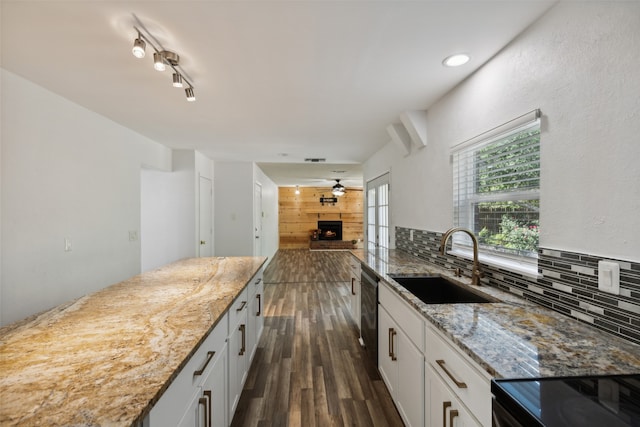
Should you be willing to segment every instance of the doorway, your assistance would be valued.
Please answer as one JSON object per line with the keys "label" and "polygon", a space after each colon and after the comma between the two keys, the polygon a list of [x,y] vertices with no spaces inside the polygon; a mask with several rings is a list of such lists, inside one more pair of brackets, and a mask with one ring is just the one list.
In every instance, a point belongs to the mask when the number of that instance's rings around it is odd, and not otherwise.
{"label": "doorway", "polygon": [[212,181],[208,178],[200,176],[199,181],[199,253],[199,257],[208,257],[212,256],[213,237],[212,224]]}

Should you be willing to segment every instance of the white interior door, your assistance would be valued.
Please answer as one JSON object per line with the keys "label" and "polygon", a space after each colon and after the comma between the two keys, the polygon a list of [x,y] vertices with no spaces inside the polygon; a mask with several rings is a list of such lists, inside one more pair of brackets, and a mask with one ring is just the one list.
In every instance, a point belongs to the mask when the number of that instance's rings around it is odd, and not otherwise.
{"label": "white interior door", "polygon": [[212,181],[209,179],[204,177],[200,177],[199,182],[199,257],[207,257],[212,256]]}
{"label": "white interior door", "polygon": [[254,199],[254,256],[261,256],[262,254],[262,188],[261,184],[256,182],[255,184]]}

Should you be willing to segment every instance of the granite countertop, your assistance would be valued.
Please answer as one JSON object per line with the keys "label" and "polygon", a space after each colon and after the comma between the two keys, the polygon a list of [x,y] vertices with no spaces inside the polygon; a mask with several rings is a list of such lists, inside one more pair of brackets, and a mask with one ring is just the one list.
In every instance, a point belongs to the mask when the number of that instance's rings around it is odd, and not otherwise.
{"label": "granite countertop", "polygon": [[139,275],[84,297],[0,329],[0,426],[35,425],[50,426],[89,425],[130,426],[140,422],[170,384],[265,261],[266,257],[230,257],[185,259],[150,272]]}
{"label": "granite countertop", "polygon": [[425,304],[392,279],[388,274],[439,274],[459,283],[470,287],[470,279],[453,277],[451,272],[443,270],[407,253],[397,250],[380,250],[373,252],[362,250],[351,250],[352,254],[370,267],[403,298],[427,319],[454,342],[494,378],[527,378],[561,376],[640,374],[640,346],[634,344],[514,295],[489,286],[474,288],[501,301],[497,303],[481,304],[474,303],[456,304]]}

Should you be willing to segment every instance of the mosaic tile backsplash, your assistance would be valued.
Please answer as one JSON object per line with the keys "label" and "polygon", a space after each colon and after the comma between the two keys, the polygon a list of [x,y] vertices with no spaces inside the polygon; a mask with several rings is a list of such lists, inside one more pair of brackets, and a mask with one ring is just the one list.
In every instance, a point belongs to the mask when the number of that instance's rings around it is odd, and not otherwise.
{"label": "mosaic tile backsplash", "polygon": [[[538,271],[543,277],[536,280],[510,271],[488,266],[483,264],[482,269],[485,275],[482,283],[519,295],[524,298],[561,313],[565,314],[635,343],[640,344],[640,263],[626,261],[552,249],[539,248]],[[442,256],[438,251],[442,233],[400,227],[396,227],[396,248],[407,252],[428,262],[444,268],[461,268],[466,276],[470,276],[472,265],[471,261],[448,255]],[[598,290],[598,262],[603,259],[617,262],[620,266],[620,295],[614,295]],[[409,239],[413,230],[413,242]]]}

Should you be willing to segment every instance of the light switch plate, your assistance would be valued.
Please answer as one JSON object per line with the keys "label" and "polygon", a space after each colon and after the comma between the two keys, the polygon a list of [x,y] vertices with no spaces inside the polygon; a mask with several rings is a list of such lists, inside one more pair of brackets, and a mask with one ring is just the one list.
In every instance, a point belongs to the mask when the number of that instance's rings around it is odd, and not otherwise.
{"label": "light switch plate", "polygon": [[610,261],[598,261],[598,288],[605,292],[617,295],[620,293],[619,285],[620,267],[618,263]]}

